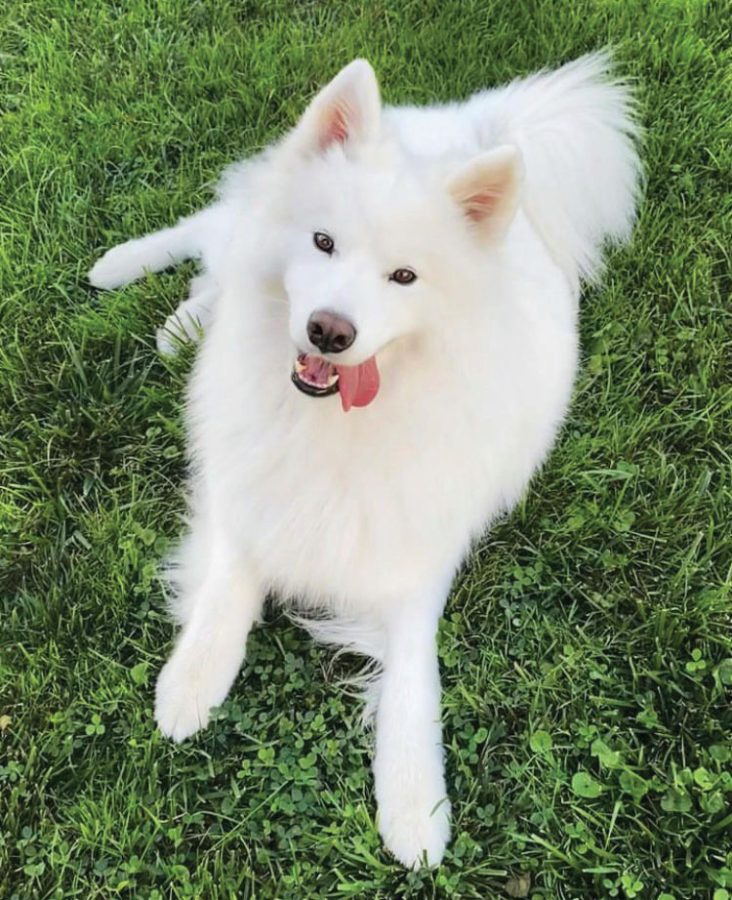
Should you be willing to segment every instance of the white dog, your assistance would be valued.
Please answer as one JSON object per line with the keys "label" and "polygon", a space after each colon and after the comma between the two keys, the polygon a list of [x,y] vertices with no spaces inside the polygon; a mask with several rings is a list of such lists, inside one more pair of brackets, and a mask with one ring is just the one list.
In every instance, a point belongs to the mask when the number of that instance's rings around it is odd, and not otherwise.
{"label": "white dog", "polygon": [[318,94],[294,129],[268,151],[227,171],[214,204],[176,226],[111,249],[90,271],[92,284],[110,289],[189,257],[201,259],[202,271],[159,341],[168,350],[173,332],[193,334],[198,321],[206,331],[190,385],[188,415],[193,466],[190,527],[172,573],[182,631],[157,684],[156,715],[160,730],[179,742],[206,725],[210,708],[223,702],[242,664],[248,634],[269,592],[310,612],[314,635],[369,655],[380,663],[381,674],[373,696],[376,733],[373,765],[380,832],[390,851],[407,866],[440,861],[450,832],[441,740],[437,626],[456,569],[491,521],[514,505],[550,449],[567,408],[577,366],[577,305],[580,282],[598,276],[604,242],[627,239],[633,223],[639,176],[630,93],[608,77],[608,58],[600,53],[453,105],[382,109],[376,78],[367,61],[355,60]]}

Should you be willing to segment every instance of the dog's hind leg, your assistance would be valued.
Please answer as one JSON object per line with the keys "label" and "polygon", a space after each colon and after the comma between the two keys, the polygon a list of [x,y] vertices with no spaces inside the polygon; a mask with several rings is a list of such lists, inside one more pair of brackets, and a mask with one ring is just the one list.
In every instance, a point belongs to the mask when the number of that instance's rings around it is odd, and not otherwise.
{"label": "dog's hind leg", "polygon": [[157,331],[157,348],[162,355],[171,356],[176,355],[181,343],[188,341],[196,341],[207,328],[212,318],[215,304],[219,291],[217,283],[211,274],[205,273],[192,278],[188,298],[181,302],[173,313],[168,316],[164,324]]}
{"label": "dog's hind leg", "polygon": [[218,224],[222,218],[221,206],[215,204],[195,214],[182,219],[175,226],[157,231],[113,247],[100,258],[88,273],[89,282],[96,287],[108,290],[120,287],[138,279],[148,272],[157,272],[191,258],[200,258],[208,240],[216,240]]}
{"label": "dog's hind leg", "polygon": [[[184,593],[179,599],[180,615],[184,622],[173,653],[161,672],[156,687],[155,717],[160,730],[175,741],[181,741],[207,725],[211,708],[222,703],[238,673],[245,655],[247,636],[254,622],[259,616],[263,599],[260,587],[249,568],[233,551],[225,536],[203,518],[193,524],[203,531],[184,544],[184,550],[195,548],[205,554],[205,559],[188,561],[179,558],[177,579]],[[193,571],[185,572],[186,565]]]}

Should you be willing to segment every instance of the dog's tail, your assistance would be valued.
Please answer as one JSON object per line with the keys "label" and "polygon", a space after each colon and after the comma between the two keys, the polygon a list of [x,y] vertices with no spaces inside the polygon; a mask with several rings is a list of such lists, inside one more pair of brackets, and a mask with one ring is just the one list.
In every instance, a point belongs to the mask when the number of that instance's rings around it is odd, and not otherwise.
{"label": "dog's tail", "polygon": [[474,97],[486,144],[511,143],[517,145],[523,154],[525,173],[523,208],[558,262],[572,279],[594,280],[601,270],[603,242],[623,242],[631,233],[640,186],[641,170],[636,145],[639,132],[630,86],[612,78],[610,54],[606,51],[585,56],[553,72],[544,72]]}
{"label": "dog's tail", "polygon": [[175,226],[163,229],[140,238],[130,240],[107,251],[90,270],[87,278],[93,286],[104,289],[115,289],[140,278],[147,272],[157,272],[191,258],[198,258],[202,252],[202,236],[205,232],[206,218],[211,215],[211,207],[181,220]]}

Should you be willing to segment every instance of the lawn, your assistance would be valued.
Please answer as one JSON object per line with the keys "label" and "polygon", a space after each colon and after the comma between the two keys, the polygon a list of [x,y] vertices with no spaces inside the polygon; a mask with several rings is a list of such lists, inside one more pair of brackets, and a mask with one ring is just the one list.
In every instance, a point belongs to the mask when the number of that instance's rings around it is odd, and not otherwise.
{"label": "lawn", "polygon": [[[77,3],[67,0],[5,0],[0,21],[0,898],[501,898],[732,898],[732,310],[729,297],[732,238],[732,12],[725,2],[534,2],[177,0]],[[367,732],[360,730],[358,701],[340,681],[359,667],[356,658],[334,658],[274,610],[250,638],[248,662],[229,699],[204,735],[176,747],[157,734],[152,717],[153,683],[172,639],[155,563],[179,531],[185,463],[180,400],[193,353],[167,363],[154,352],[154,330],[184,293],[192,268],[148,279],[116,294],[96,295],[84,275],[101,250],[200,207],[223,165],[271,140],[293,121],[312,92],[354,56],[368,56],[380,75],[387,102],[422,102],[453,98],[610,43],[621,70],[637,84],[647,184],[633,244],[612,254],[603,286],[583,297],[583,367],[570,416],[557,448],[520,507],[477,547],[454,587],[440,635],[449,784],[454,799],[455,835],[443,865],[434,872],[405,873],[382,850],[375,827]]]}

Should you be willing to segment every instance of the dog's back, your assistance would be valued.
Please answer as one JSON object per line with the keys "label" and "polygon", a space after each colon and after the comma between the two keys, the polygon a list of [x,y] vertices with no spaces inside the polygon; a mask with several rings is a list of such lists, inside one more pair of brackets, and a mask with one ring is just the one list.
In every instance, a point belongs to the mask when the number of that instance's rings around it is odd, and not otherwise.
{"label": "dog's back", "polygon": [[600,275],[604,241],[621,242],[630,237],[640,181],[640,164],[635,145],[638,132],[630,87],[612,77],[610,54],[602,52],[587,55],[552,72],[541,72],[503,87],[478,92],[465,102],[433,107],[394,107],[386,112],[391,125],[410,152],[419,155],[458,155],[466,158],[499,145],[512,144],[520,149],[526,170],[521,204],[557,262],[576,286],[578,280],[591,281]]}
{"label": "dog's back", "polygon": [[[384,110],[384,119],[408,152],[417,156],[471,156],[501,144],[515,144],[521,152],[526,170],[521,204],[537,232],[576,289],[580,280],[591,281],[600,274],[604,241],[621,242],[629,237],[635,215],[641,172],[635,145],[639,128],[634,117],[632,95],[628,86],[612,77],[610,54],[602,52],[582,57],[554,71],[540,73],[502,87],[478,92],[465,102],[426,107],[392,107]],[[183,220],[176,226],[114,248],[90,271],[90,282],[102,288],[116,287],[190,257],[206,256],[206,247],[223,243],[216,233],[219,219],[226,219],[225,209],[219,205]],[[225,192],[246,198],[248,178],[256,177],[257,167],[238,164],[229,170],[223,183]]]}

